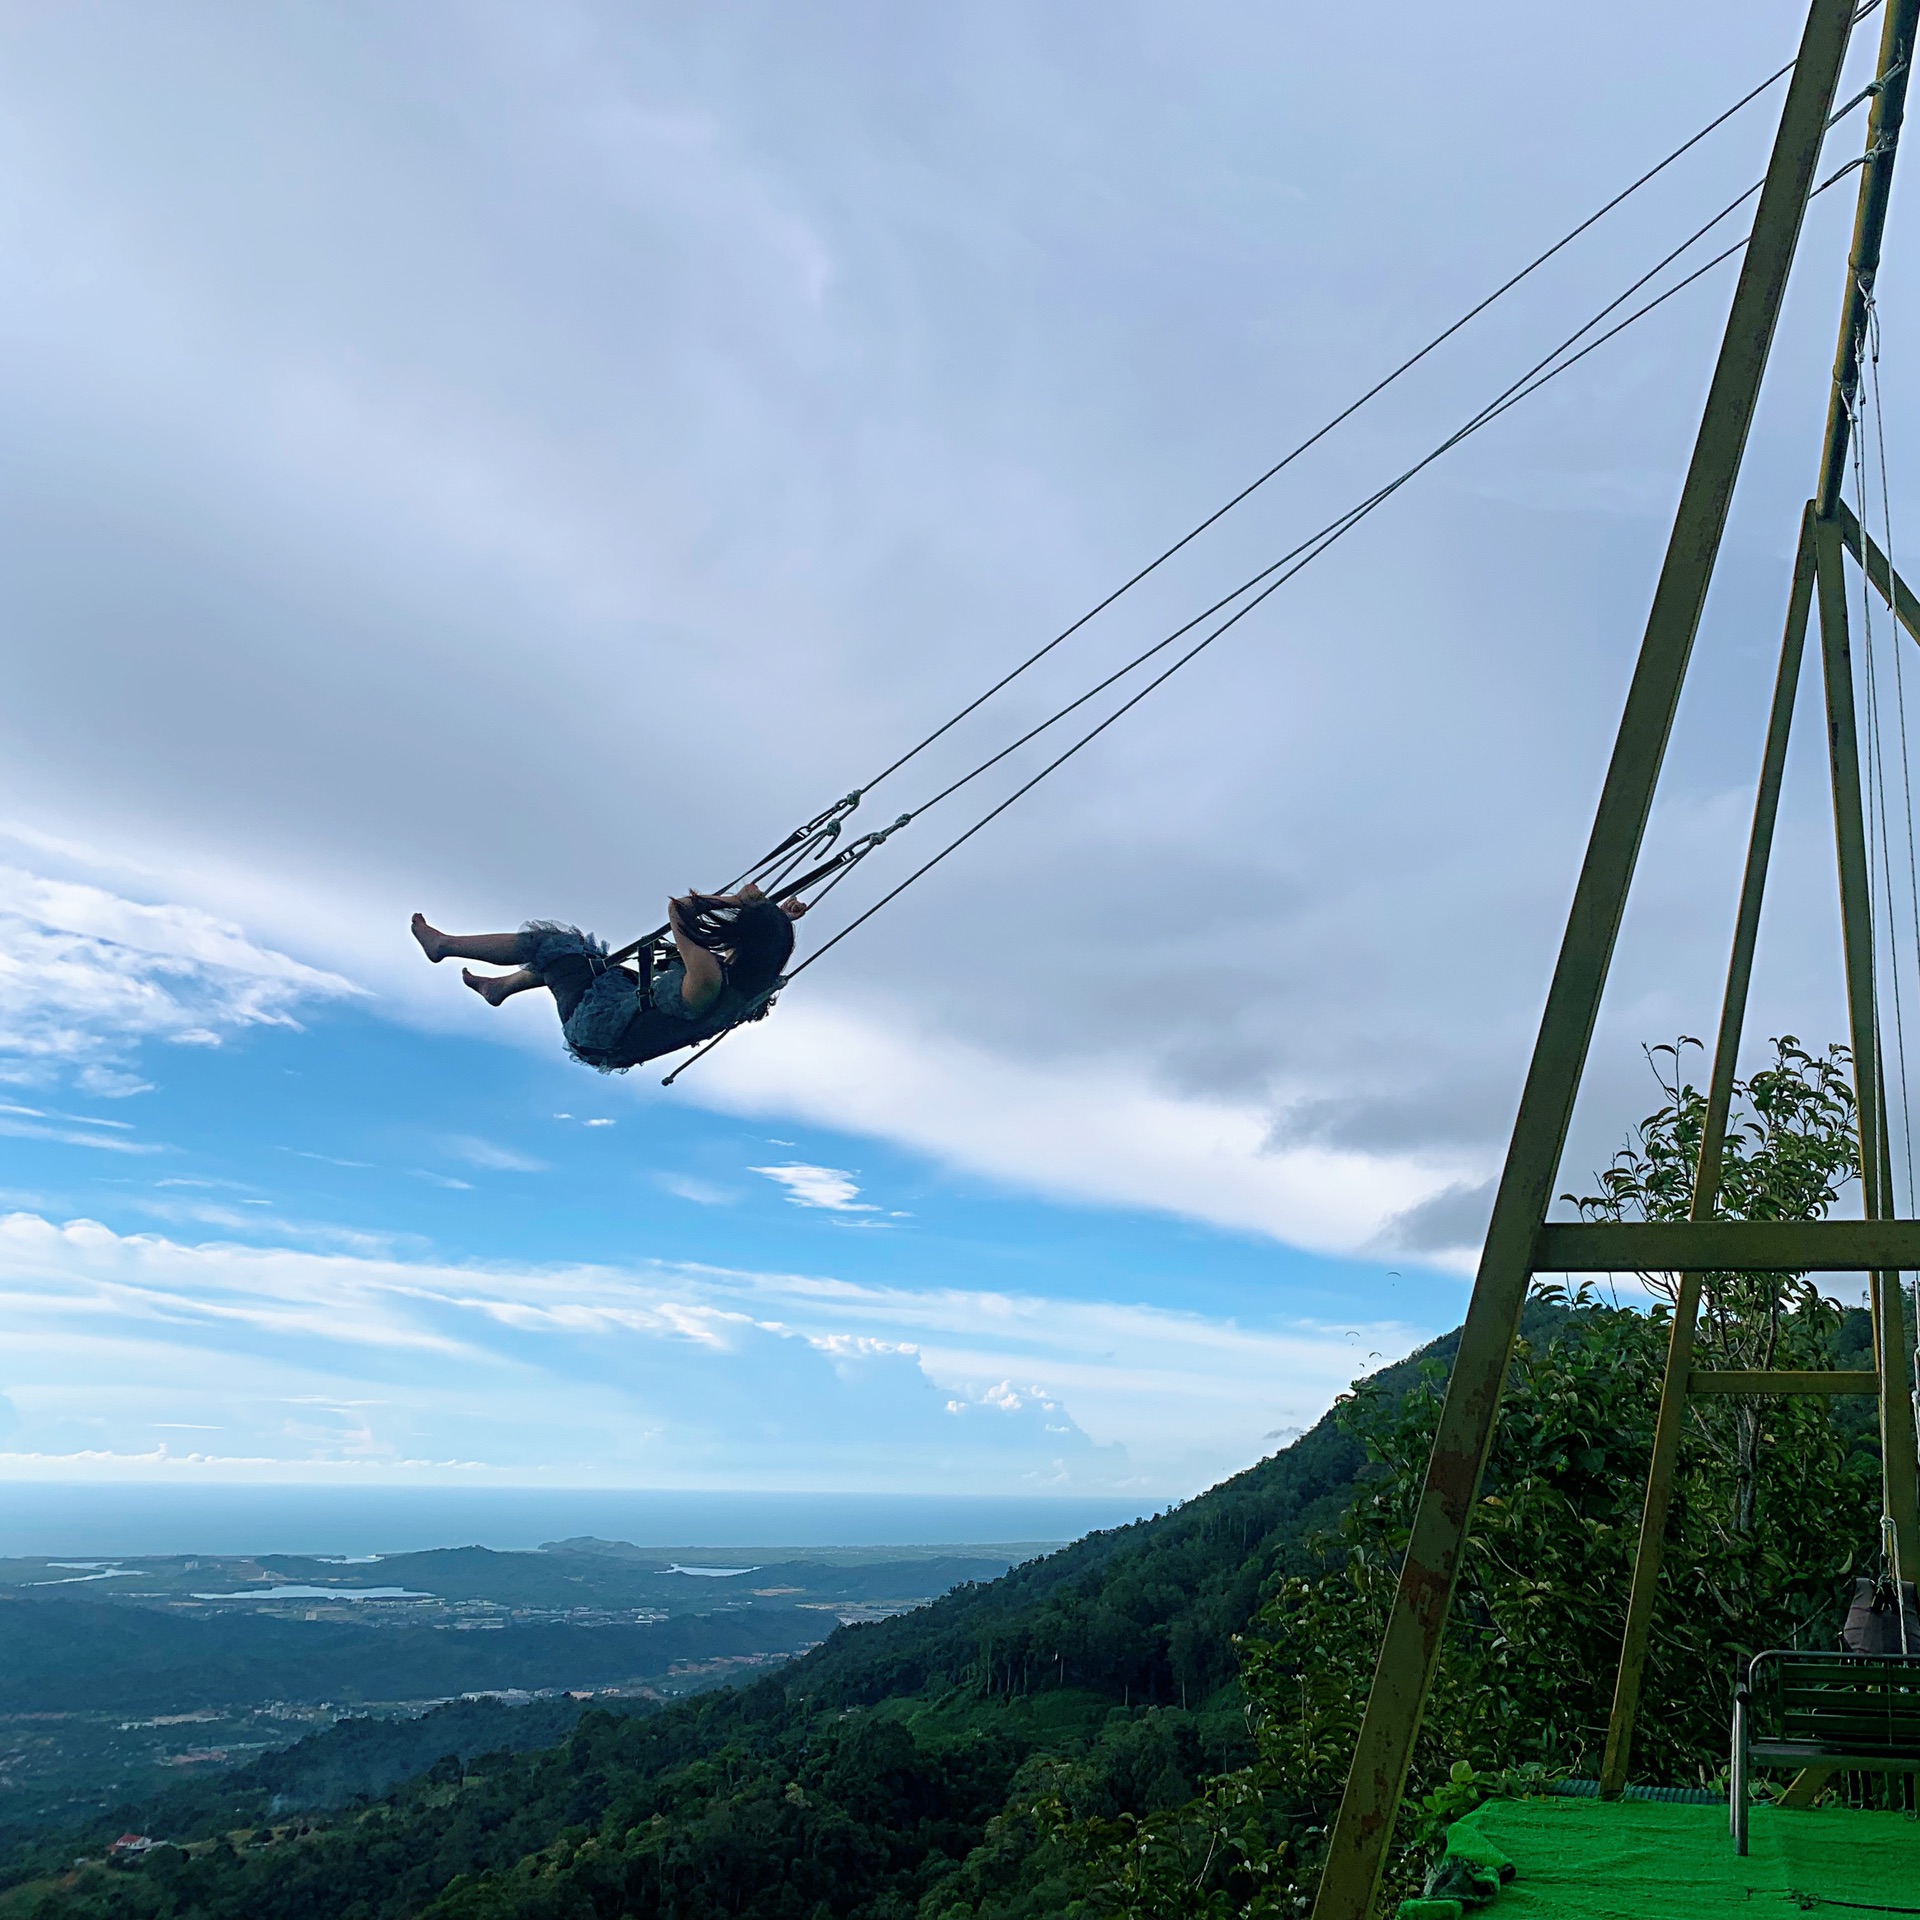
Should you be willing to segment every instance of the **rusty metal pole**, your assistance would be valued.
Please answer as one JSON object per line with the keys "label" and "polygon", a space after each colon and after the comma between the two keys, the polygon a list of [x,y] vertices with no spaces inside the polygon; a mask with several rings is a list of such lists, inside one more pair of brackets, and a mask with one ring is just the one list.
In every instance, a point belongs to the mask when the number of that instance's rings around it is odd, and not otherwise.
{"label": "rusty metal pole", "polygon": [[1504,1380],[1612,953],[1768,357],[1851,26],[1853,0],[1812,0],[1712,382],[1547,1001],[1423,1487],[1314,1909],[1315,1920],[1368,1920],[1383,1868],[1499,1408]]}
{"label": "rusty metal pole", "polygon": [[[1804,514],[1759,780],[1690,1207],[1691,1219],[1711,1219],[1717,1210],[1725,1140],[1792,721],[1802,672],[1815,573],[1811,504]],[[1696,1271],[1682,1274],[1675,1304],[1601,1777],[1601,1795],[1615,1798],[1625,1786],[1663,1554],[1704,1275]]]}
{"label": "rusty metal pole", "polygon": [[[1882,1146],[1885,1131],[1871,917],[1843,561],[1849,515],[1841,499],[1864,341],[1878,269],[1920,13],[1920,0],[1891,0],[1883,23],[1878,79],[1858,197],[1816,502],[1820,606],[1842,912],[1866,1210],[1868,1218],[1889,1218],[1893,1210]],[[1898,1272],[1878,1271],[1870,1279],[1880,1391],[1883,1511],[1894,1525],[1898,1579],[1920,1579],[1920,1463],[1916,1459],[1914,1407],[1906,1385],[1911,1353]],[[1856,551],[1866,544],[1864,530],[1854,526]],[[1887,588],[1898,610],[1889,566]]]}
{"label": "rusty metal pole", "polygon": [[[1892,1218],[1886,1163],[1869,863],[1863,804],[1841,527],[1837,518],[1816,519],[1815,535],[1830,764],[1864,1204],[1867,1219]],[[1898,1273],[1874,1271],[1871,1292],[1880,1392],[1883,1511],[1894,1522],[1899,1579],[1913,1580],[1920,1565],[1920,1462],[1916,1461],[1913,1410],[1906,1379],[1910,1363]]]}
{"label": "rusty metal pole", "polygon": [[1920,640],[1920,602],[1890,564],[1876,542],[1862,530],[1850,507],[1843,500],[1837,503],[1836,515],[1847,551],[1861,564],[1868,578],[1910,637]]}
{"label": "rusty metal pole", "polygon": [[[1883,22],[1832,388],[1816,496],[1803,515],[1787,628],[1760,784],[1690,1218],[1712,1218],[1717,1198],[1725,1120],[1724,1092],[1730,1087],[1740,1036],[1786,739],[1802,656],[1815,563],[1815,517],[1837,520],[1842,538],[1911,631],[1920,611],[1840,497],[1868,303],[1880,256],[1920,0],[1893,0]],[[1615,1797],[1625,1785],[1664,1543],[1702,1276],[1682,1275],[1663,1385],[1601,1780],[1602,1795]],[[1877,1342],[1888,1317],[1879,1305],[1887,1285],[1877,1276],[1873,1285]],[[1889,1511],[1906,1504],[1902,1489],[1889,1488]],[[1863,1114],[1863,1143],[1875,1138],[1876,1125]],[[1845,805],[1836,773],[1835,807]],[[1852,731],[1850,689],[1845,722]],[[1897,1436],[1882,1456],[1900,1450]],[[1884,1100],[1877,1131],[1885,1132]],[[1901,1313],[1895,1284],[1893,1314]]]}
{"label": "rusty metal pole", "polygon": [[1893,168],[1902,126],[1920,10],[1920,0],[1890,0],[1885,12],[1856,211],[1827,425],[1815,498],[1816,513],[1823,518],[1835,517],[1844,481],[1853,403],[1858,389],[1861,350],[1872,293],[1881,260]]}

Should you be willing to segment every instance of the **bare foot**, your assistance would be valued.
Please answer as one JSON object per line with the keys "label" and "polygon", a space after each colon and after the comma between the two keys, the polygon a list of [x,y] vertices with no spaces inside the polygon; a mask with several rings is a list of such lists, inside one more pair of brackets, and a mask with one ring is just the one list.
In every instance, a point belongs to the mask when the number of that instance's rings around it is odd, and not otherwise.
{"label": "bare foot", "polygon": [[445,946],[446,936],[427,922],[422,913],[416,912],[411,917],[410,930],[428,959],[436,965],[446,957]]}
{"label": "bare foot", "polygon": [[495,1007],[500,1006],[507,995],[503,990],[512,976],[481,976],[468,969],[462,969],[462,979],[465,984]]}

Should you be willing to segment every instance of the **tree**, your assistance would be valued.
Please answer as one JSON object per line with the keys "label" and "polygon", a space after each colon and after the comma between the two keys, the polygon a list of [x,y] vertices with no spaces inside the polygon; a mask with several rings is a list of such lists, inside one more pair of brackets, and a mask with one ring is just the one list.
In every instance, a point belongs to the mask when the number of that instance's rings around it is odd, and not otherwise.
{"label": "tree", "polygon": [[[1856,1114],[1848,1050],[1836,1044],[1819,1057],[1804,1050],[1794,1036],[1776,1039],[1773,1064],[1734,1086],[1735,1108],[1723,1151],[1718,1213],[1723,1217],[1750,1220],[1800,1220],[1822,1218],[1859,1171]],[[1830,1365],[1840,1313],[1803,1274],[1719,1272],[1706,1275],[1695,1342],[1702,1366],[1730,1371]],[[1688,1217],[1707,1101],[1681,1074],[1686,1050],[1701,1043],[1685,1038],[1647,1051],[1664,1098],[1601,1173],[1599,1195],[1565,1196],[1588,1219],[1661,1221]],[[1817,1442],[1818,1422],[1795,1421],[1791,1405],[1743,1397],[1701,1409],[1693,1428],[1702,1443],[1721,1452],[1734,1489],[1723,1542],[1738,1565],[1760,1528],[1760,1456],[1764,1439]],[[1672,1275],[1641,1275],[1643,1282],[1672,1303],[1676,1290]],[[1741,1604],[1732,1591],[1719,1604]]]}
{"label": "tree", "polygon": [[[1442,1828],[1497,1781],[1594,1772],[1604,1739],[1673,1301],[1667,1280],[1651,1275],[1645,1311],[1548,1286],[1536,1296],[1534,1337],[1517,1342],[1492,1455],[1475,1510],[1458,1592],[1414,1757],[1391,1875],[1405,1891]],[[1253,1767],[1214,1781],[1186,1808],[1081,1833],[1095,1910],[1132,1916],[1284,1914],[1312,1891],[1320,1848],[1344,1779],[1437,1423],[1445,1369],[1431,1362],[1420,1385],[1398,1400],[1366,1387],[1344,1402],[1340,1418],[1370,1461],[1362,1486],[1308,1571],[1279,1579],[1240,1651],[1261,1756]],[[1732,1677],[1755,1649],[1829,1637],[1848,1574],[1874,1547],[1878,1463],[1825,1398],[1692,1404],[1680,1462],[1665,1577],[1657,1609],[1637,1759],[1643,1778],[1696,1783],[1723,1767]],[[1731,1218],[1818,1218],[1855,1175],[1854,1114],[1843,1049],[1812,1056],[1786,1036],[1766,1069],[1737,1086],[1720,1212]],[[1851,1323],[1801,1275],[1711,1275],[1701,1345],[1706,1365],[1742,1368],[1831,1365]],[[1683,1077],[1686,1041],[1649,1052],[1664,1096],[1578,1205],[1590,1218],[1661,1219],[1687,1212],[1705,1100]],[[1256,1883],[1247,1871],[1251,1830],[1265,1832],[1268,1870]]]}

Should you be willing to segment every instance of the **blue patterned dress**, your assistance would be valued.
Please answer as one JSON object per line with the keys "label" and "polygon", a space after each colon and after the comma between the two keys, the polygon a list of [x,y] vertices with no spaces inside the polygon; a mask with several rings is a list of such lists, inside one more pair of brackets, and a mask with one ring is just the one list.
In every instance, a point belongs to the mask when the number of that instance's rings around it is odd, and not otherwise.
{"label": "blue patterned dress", "polygon": [[554,995],[567,1047],[573,1057],[601,1072],[615,1072],[710,1039],[757,1011],[758,1003],[736,990],[724,974],[722,991],[710,1005],[696,1012],[687,1008],[683,996],[685,967],[677,958],[646,984],[628,967],[609,965],[605,943],[575,927],[549,922],[530,922],[521,932],[520,964],[541,974]]}

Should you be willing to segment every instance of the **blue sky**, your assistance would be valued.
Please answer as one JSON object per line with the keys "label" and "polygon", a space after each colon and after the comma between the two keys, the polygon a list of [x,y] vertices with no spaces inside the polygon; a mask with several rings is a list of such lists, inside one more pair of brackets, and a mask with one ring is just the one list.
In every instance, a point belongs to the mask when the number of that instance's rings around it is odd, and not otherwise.
{"label": "blue sky", "polygon": [[[1315,1419],[1355,1373],[1455,1323],[1731,284],[1724,267],[1432,471],[1066,771],[854,937],[672,1092],[572,1067],[534,995],[492,1013],[406,938],[411,910],[463,931],[555,916],[625,940],[880,766],[1790,54],[1798,6],[1630,4],[1574,19],[1508,4],[1310,16],[1247,4],[672,9],[586,0],[151,8],[113,1],[0,22],[0,624],[10,671],[0,723],[1,1476],[1183,1496]],[[1796,514],[1815,459],[1850,207],[1841,191],[1814,206],[1566,1164],[1576,1186],[1652,1100],[1641,1044],[1711,1030]],[[877,825],[1400,470],[1760,172],[1777,96],[1768,96],[870,802]],[[1752,1034],[1842,1031],[1817,729],[1804,728],[1791,765]],[[1899,192],[1880,304],[1898,529],[1910,290]],[[937,843],[902,835],[802,929],[816,947]],[[1039,764],[1029,748],[978,789],[989,803]]]}
{"label": "blue sky", "polygon": [[427,1478],[477,1485],[742,1486],[1174,1496],[1290,1437],[1369,1359],[1400,1350],[1457,1286],[1414,1268],[1315,1256],[1157,1214],[1051,1203],[879,1142],[809,1126],[784,1132],[585,1074],[550,1044],[517,1049],[408,1030],[349,998],[209,1038],[150,1042],[115,1055],[141,1092],[0,1107],[11,1178],[4,1242],[13,1371],[6,1464],[17,1475]]}

